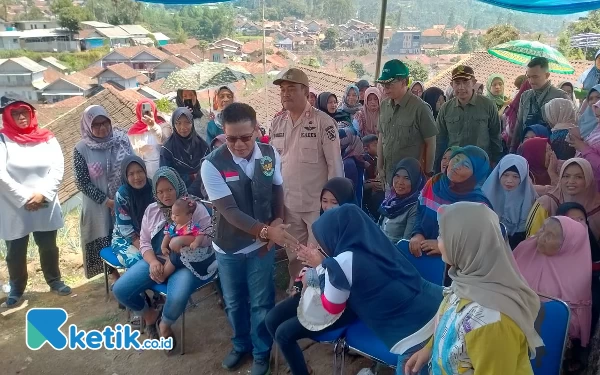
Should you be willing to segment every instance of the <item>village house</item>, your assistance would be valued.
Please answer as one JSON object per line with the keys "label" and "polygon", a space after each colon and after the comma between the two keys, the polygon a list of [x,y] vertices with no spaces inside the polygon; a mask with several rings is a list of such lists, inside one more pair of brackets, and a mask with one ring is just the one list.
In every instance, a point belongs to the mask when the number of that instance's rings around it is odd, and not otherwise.
{"label": "village house", "polygon": [[98,84],[102,85],[106,83],[113,84],[119,89],[128,89],[137,88],[140,84],[148,82],[148,78],[142,75],[137,71],[128,65],[123,63],[118,63],[107,67],[95,76],[98,80]]}
{"label": "village house", "polygon": [[35,103],[39,102],[38,92],[48,85],[44,80],[44,72],[47,68],[26,57],[15,57],[17,58],[0,59],[0,96],[6,96]]}

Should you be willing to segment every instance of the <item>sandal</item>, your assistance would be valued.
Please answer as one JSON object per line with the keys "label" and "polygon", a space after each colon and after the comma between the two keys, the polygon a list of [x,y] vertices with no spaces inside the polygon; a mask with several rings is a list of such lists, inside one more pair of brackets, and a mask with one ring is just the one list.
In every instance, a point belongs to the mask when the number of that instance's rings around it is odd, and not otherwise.
{"label": "sandal", "polygon": [[160,317],[159,317],[154,324],[149,324],[146,326],[147,330],[147,334],[149,339],[159,340],[160,338],[158,326],[160,322]]}
{"label": "sandal", "polygon": [[60,296],[66,296],[71,294],[72,293],[72,289],[61,281],[59,281],[54,284],[54,285],[50,287],[52,292],[56,293]]}
{"label": "sandal", "polygon": [[0,308],[11,308],[18,307],[22,301],[22,296],[10,296],[10,294],[4,303],[0,304]]}
{"label": "sandal", "polygon": [[175,353],[178,346],[177,341],[174,334],[172,336],[168,336],[172,338],[172,348],[169,350],[164,350],[165,355],[168,357]]}

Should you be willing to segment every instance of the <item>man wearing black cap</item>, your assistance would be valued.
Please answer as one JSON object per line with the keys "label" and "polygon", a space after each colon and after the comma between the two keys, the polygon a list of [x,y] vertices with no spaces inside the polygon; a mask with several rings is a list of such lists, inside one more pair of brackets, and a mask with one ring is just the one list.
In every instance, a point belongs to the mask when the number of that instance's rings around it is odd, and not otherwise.
{"label": "man wearing black cap", "polygon": [[377,82],[383,85],[387,99],[382,102],[378,124],[378,172],[381,181],[389,185],[394,173],[394,168],[399,161],[408,157],[412,157],[420,161],[424,172],[430,175],[433,170],[433,164],[435,153],[437,130],[431,109],[428,104],[410,92],[408,88],[409,70],[405,64],[395,59],[387,62],[382,69],[382,73]]}
{"label": "man wearing black cap", "polygon": [[452,71],[452,86],[455,97],[444,104],[438,113],[437,122],[439,133],[437,140],[436,170],[439,171],[441,158],[448,147],[473,145],[479,147],[488,153],[490,160],[493,164],[497,163],[502,156],[501,127],[496,105],[490,99],[474,92],[474,72],[472,68],[461,64]]}

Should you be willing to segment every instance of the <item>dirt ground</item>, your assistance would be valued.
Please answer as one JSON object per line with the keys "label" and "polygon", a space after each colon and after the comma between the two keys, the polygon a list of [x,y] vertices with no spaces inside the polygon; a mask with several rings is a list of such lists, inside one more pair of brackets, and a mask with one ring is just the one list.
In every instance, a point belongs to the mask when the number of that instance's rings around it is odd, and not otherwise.
{"label": "dirt ground", "polygon": [[[118,309],[114,298],[106,299],[102,275],[88,281],[82,278],[81,255],[63,245],[61,252],[61,269],[65,280],[74,287],[72,296],[62,297],[47,292],[37,257],[31,257],[28,266],[30,278],[26,295],[28,307],[4,317],[0,315],[0,374],[7,375],[18,374],[31,375],[46,374],[53,375],[76,374],[81,375],[170,374],[250,374],[250,359],[236,371],[229,372],[222,369],[220,363],[230,349],[230,340],[231,331],[224,312],[219,306],[215,296],[211,296],[197,306],[189,309],[186,314],[185,356],[175,355],[168,357],[158,352],[97,350],[57,351],[46,345],[37,351],[28,350],[25,343],[25,314],[29,307],[63,307],[69,314],[68,324],[75,324],[81,329],[101,329],[105,326],[128,322],[126,313]],[[333,346],[305,340],[301,342],[306,359],[317,375],[332,374]],[[372,365],[369,360],[356,356],[347,356],[345,374],[356,374],[360,369]],[[286,275],[285,263],[278,265],[276,273],[276,282],[279,292],[278,299],[282,298]],[[0,264],[0,283],[5,283],[7,278],[6,263],[2,260]],[[194,301],[211,292],[209,287],[193,295]],[[287,367],[280,355],[279,374],[286,374]],[[181,320],[173,328],[179,338]],[[379,374],[392,374],[392,370],[386,369]],[[6,296],[0,291],[0,303]]]}

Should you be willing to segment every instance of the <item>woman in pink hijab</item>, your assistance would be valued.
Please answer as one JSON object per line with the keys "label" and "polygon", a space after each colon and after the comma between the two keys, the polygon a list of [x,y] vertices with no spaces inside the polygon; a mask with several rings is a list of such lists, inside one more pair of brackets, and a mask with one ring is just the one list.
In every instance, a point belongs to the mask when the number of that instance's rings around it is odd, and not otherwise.
{"label": "woman in pink hijab", "polygon": [[353,125],[358,132],[361,138],[370,135],[378,135],[378,124],[380,111],[381,99],[382,95],[380,89],[373,87],[366,89],[364,96],[365,105],[354,115]]}
{"label": "woman in pink hijab", "polygon": [[[563,300],[569,305],[571,312],[568,335],[571,342],[570,348],[574,350],[579,346],[585,348],[589,345],[592,320],[592,263],[588,229],[586,225],[565,216],[554,216],[547,219],[536,235],[520,243],[513,253],[518,267],[529,286],[539,294],[550,296]],[[573,363],[567,366],[567,370],[573,370],[580,365]],[[571,357],[573,361],[577,360],[576,352],[571,352]]]}

